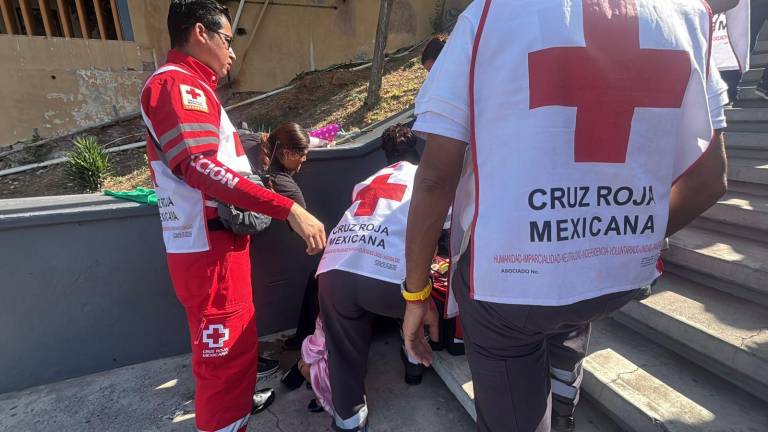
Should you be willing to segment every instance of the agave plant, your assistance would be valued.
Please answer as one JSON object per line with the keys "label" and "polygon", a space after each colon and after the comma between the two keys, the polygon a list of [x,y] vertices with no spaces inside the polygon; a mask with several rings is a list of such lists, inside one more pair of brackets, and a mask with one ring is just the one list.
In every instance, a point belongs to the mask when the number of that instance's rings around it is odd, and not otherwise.
{"label": "agave plant", "polygon": [[111,167],[108,153],[98,143],[97,139],[92,136],[78,136],[73,141],[74,147],[67,155],[68,159],[65,166],[65,173],[68,179],[79,189],[88,192],[96,192],[100,190],[106,178],[111,173]]}

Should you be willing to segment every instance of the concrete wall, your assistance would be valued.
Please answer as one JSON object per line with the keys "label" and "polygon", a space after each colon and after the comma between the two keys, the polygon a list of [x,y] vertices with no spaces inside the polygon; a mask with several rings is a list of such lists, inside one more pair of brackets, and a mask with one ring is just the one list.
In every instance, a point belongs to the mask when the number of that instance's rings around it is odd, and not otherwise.
{"label": "concrete wall", "polygon": [[[0,353],[0,394],[11,391],[178,354],[189,352],[189,340],[183,310],[176,299],[169,279],[156,208],[94,195],[0,200],[0,272],[3,276],[0,286],[0,327],[3,331]],[[253,239],[252,251],[254,292],[260,334],[264,335],[295,327],[305,283],[320,257],[306,257],[302,241],[281,222],[275,222],[269,231]],[[386,123],[347,148],[313,150],[306,167],[297,179],[305,194],[309,209],[330,228],[334,226],[348,205],[353,185],[386,164],[377,139]],[[395,121],[409,121],[408,113]]]}
{"label": "concrete wall", "polygon": [[136,112],[138,108],[138,95],[144,80],[154,67],[151,52],[130,42],[17,36],[0,35],[0,73],[4,78],[0,85],[0,147],[32,137],[35,128],[41,136],[46,137],[110,120],[118,116]]}

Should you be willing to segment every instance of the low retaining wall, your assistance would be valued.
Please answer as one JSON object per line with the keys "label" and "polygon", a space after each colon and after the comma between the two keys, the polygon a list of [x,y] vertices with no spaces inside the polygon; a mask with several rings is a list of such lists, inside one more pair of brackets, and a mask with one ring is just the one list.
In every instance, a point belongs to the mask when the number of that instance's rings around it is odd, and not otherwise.
{"label": "low retaining wall", "polygon": [[[0,328],[4,329],[0,353],[0,393],[7,392],[151,360],[189,352],[189,338],[183,310],[176,299],[169,278],[156,208],[97,195],[0,200],[0,265],[3,277],[0,287]],[[268,334],[295,327],[305,284],[320,257],[306,257],[304,243],[284,223],[275,222],[269,231],[254,239],[252,250],[254,295],[260,334]],[[297,180],[304,192],[310,211],[321,219],[329,229],[336,223],[349,203],[352,186],[386,164],[378,138],[384,128],[393,123],[411,121],[411,112],[406,112],[384,123],[348,146],[338,148],[313,150]]]}

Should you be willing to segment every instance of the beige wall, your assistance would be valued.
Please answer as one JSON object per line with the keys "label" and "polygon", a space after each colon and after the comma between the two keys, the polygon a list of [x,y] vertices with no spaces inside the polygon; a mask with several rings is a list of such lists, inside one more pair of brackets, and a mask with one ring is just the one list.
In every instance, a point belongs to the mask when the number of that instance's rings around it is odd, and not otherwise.
{"label": "beige wall", "polygon": [[[0,83],[0,148],[31,137],[36,127],[42,137],[48,137],[111,120],[115,114],[124,115],[138,111],[138,95],[143,81],[153,69],[155,61],[162,65],[169,47],[166,23],[169,0],[128,0],[135,42],[126,42],[0,35],[0,71],[6,79]],[[372,54],[380,0],[280,0],[268,6],[260,26],[254,30],[256,19],[263,5],[250,0],[246,4],[238,27],[246,29],[246,35],[236,37],[233,47],[239,59],[236,87],[237,91],[268,91],[284,85],[300,73],[354,60],[369,59]],[[391,51],[421,41],[432,33],[432,22],[438,0],[394,0],[387,50]],[[446,15],[470,0],[446,0]],[[336,6],[332,8],[285,6],[287,4]],[[239,1],[230,1],[228,5],[234,18]],[[246,51],[251,33],[255,37]]]}
{"label": "beige wall", "polygon": [[153,68],[152,54],[130,42],[108,41],[90,41],[74,39],[16,36],[2,35],[0,39],[0,75],[4,77],[0,86],[0,147],[32,137],[35,127],[45,137],[103,122],[114,118],[116,112],[120,117],[137,111],[137,95],[145,78]]}
{"label": "beige wall", "polygon": [[[284,84],[301,72],[320,69],[344,62],[371,58],[377,25],[380,1],[376,0],[292,0],[293,3],[314,4],[337,6],[338,9],[306,8],[275,5],[269,6],[248,50],[243,54],[262,5],[247,2],[239,26],[248,30],[249,34],[236,38],[233,47],[242,64],[237,80],[237,88],[242,91],[267,91]],[[435,13],[435,0],[395,0],[392,15],[387,50],[392,51],[419,41],[429,36],[432,32],[431,18]],[[233,13],[237,10],[237,2],[230,2],[229,6]]]}
{"label": "beige wall", "polygon": [[159,64],[162,64],[165,60],[166,54],[170,47],[170,41],[167,29],[167,18],[170,0],[128,0],[129,11],[136,44],[149,50],[153,50]]}

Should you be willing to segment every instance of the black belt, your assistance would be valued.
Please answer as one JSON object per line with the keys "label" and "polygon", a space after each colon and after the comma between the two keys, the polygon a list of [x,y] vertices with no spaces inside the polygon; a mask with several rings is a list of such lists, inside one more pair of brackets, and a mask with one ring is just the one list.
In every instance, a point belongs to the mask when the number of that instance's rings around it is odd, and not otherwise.
{"label": "black belt", "polygon": [[225,230],[227,229],[221,221],[220,219],[211,219],[207,221],[207,225],[208,231],[218,231]]}

